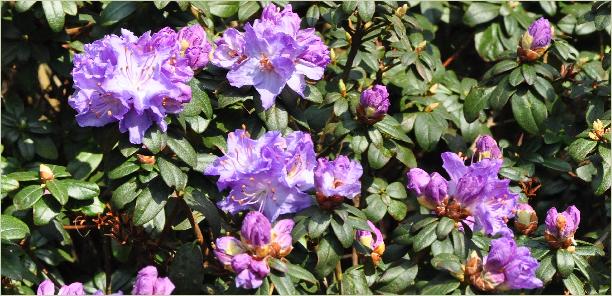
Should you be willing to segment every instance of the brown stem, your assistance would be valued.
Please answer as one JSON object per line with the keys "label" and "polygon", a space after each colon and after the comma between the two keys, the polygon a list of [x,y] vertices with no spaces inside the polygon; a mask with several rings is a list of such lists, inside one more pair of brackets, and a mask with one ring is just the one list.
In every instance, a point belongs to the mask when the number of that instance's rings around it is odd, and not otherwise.
{"label": "brown stem", "polygon": [[467,46],[467,45],[471,43],[471,40],[473,40],[473,38],[471,38],[467,40],[469,41],[464,43],[463,43],[455,53],[448,58],[443,62],[443,66],[446,67],[452,63],[461,53]]}
{"label": "brown stem", "polygon": [[336,277],[338,282],[341,282],[343,277],[341,262],[342,261],[338,261],[336,265],[335,271],[336,273]]}
{"label": "brown stem", "polygon": [[358,22],[357,27],[355,33],[352,37],[350,50],[348,54],[343,74],[343,79],[346,83],[355,58],[361,44],[364,32],[362,23],[360,18],[358,18]]}
{"label": "brown stem", "polygon": [[201,246],[203,255],[206,247],[204,242],[204,238],[200,228],[198,224],[195,220],[193,213],[186,202],[181,198],[180,200],[187,213],[187,217],[191,225],[199,245]]}
{"label": "brown stem", "polygon": [[94,225],[65,225],[62,227],[66,230],[82,230],[96,228],[96,226]]}

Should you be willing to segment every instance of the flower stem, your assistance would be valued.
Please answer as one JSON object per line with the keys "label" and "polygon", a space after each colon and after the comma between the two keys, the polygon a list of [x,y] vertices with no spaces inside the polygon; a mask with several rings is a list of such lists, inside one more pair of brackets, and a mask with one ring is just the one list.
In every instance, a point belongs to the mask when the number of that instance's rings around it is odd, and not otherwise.
{"label": "flower stem", "polygon": [[347,81],[351,69],[353,65],[354,60],[361,44],[362,39],[364,34],[363,25],[359,17],[357,27],[355,33],[352,37],[351,46],[350,50],[348,54],[343,74],[343,81]]}

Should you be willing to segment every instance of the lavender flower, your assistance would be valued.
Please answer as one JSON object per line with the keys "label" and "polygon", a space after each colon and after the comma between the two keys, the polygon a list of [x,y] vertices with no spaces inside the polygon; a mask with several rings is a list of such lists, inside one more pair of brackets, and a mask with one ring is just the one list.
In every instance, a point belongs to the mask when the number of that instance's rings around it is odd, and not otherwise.
{"label": "lavender flower", "polygon": [[188,60],[189,66],[194,70],[202,68],[209,62],[209,55],[212,49],[212,47],[207,40],[205,31],[199,24],[194,25],[182,28],[178,33],[178,38],[181,48],[181,52]]}
{"label": "lavender flower", "polygon": [[321,79],[325,68],[329,61],[329,50],[318,36],[316,36],[313,29],[300,30],[300,17],[292,11],[291,5],[287,5],[282,11],[271,3],[264,10],[260,19],[246,25],[244,34],[232,29],[226,31],[221,39],[216,42],[218,48],[213,55],[212,63],[218,66],[230,69],[227,75],[228,80],[232,86],[239,87],[251,85],[259,92],[263,108],[268,109],[273,105],[276,97],[283,89],[287,85],[302,96],[305,85],[305,77],[315,80]]}
{"label": "lavender flower", "polygon": [[70,106],[77,111],[76,121],[81,126],[101,126],[118,121],[121,133],[129,132],[130,143],[140,144],[146,130],[154,123],[158,125],[162,131],[166,130],[167,124],[164,120],[166,113],[176,113],[181,111],[184,104],[191,100],[191,89],[186,83],[192,78],[193,72],[189,66],[189,60],[181,56],[176,32],[169,28],[165,28],[152,35],[148,32],[139,37],[127,30],[122,30],[122,36],[108,35],[101,39],[85,45],[83,53],[75,55],[73,72],[75,92],[69,99]]}
{"label": "lavender flower", "polygon": [[538,20],[534,21],[523,35],[518,50],[519,57],[524,61],[534,61],[543,55],[550,45],[554,32],[553,28],[547,19],[543,18],[539,18]]}
{"label": "lavender flower", "polygon": [[[82,283],[78,282],[75,282],[69,285],[63,285],[59,290],[57,295],[85,295]],[[52,281],[47,279],[39,284],[37,291],[37,295],[55,295],[55,286]]]}
{"label": "lavender flower", "polygon": [[387,112],[390,105],[389,99],[389,95],[387,91],[386,86],[382,85],[376,85],[369,89],[362,92],[360,100],[360,104],[357,109],[357,113],[361,120],[369,124],[371,124],[381,120]]}
{"label": "lavender flower", "polygon": [[572,205],[563,212],[559,213],[555,207],[548,210],[545,222],[546,223],[545,238],[553,248],[567,248],[575,244],[574,235],[580,223],[580,212],[576,207]]}
{"label": "lavender flower", "polygon": [[371,231],[357,230],[356,236],[360,243],[372,250],[371,256],[374,263],[378,264],[385,250],[385,245],[381,231],[370,221],[367,221],[369,228],[370,226]]}
{"label": "lavender flower", "polygon": [[217,239],[214,252],[220,262],[229,270],[237,274],[236,281],[236,286],[249,289],[258,288],[264,279],[270,271],[268,264],[268,258],[281,258],[289,254],[292,248],[292,241],[291,234],[294,224],[292,220],[287,219],[278,221],[273,228],[266,217],[258,212],[251,212],[246,215],[240,234],[241,234],[242,241],[230,236],[222,237]]}
{"label": "lavender flower", "polygon": [[283,138],[278,132],[268,132],[259,139],[253,141],[244,130],[237,130],[228,135],[228,145],[226,153],[205,170],[206,175],[219,175],[218,186],[220,190],[227,188],[231,189],[228,197],[217,204],[225,212],[235,213],[239,211],[248,209],[262,212],[267,218],[273,221],[281,214],[294,213],[311,205],[312,200],[304,191],[313,187],[314,149],[309,135],[302,132],[294,132]]}
{"label": "lavender flower", "polygon": [[503,291],[517,289],[532,289],[542,287],[543,282],[534,275],[539,265],[538,261],[531,256],[530,250],[526,247],[517,247],[515,241],[509,238],[500,238],[491,241],[491,246],[489,254],[483,258],[483,264],[480,263],[480,259],[473,253],[468,260],[466,267],[466,274],[469,278],[470,283],[474,286],[483,291]]}
{"label": "lavender flower", "polygon": [[512,232],[506,225],[507,220],[514,216],[513,210],[516,206],[518,195],[509,191],[509,180],[499,180],[497,174],[501,165],[501,160],[484,159],[467,167],[459,156],[453,153],[447,152],[442,154],[443,166],[451,178],[448,182],[438,174],[434,173],[430,175],[420,169],[411,169],[408,173],[408,188],[412,190],[418,195],[419,202],[425,207],[434,211],[438,216],[446,216],[458,222],[463,221],[469,225],[473,224],[474,230],[483,230],[487,234],[492,235],[499,234],[512,236]]}
{"label": "lavender flower", "polygon": [[361,183],[359,179],[362,175],[363,171],[361,164],[355,161],[351,161],[348,157],[341,155],[334,160],[330,161],[324,158],[319,158],[314,173],[314,179],[317,195],[327,197],[340,196],[352,199],[361,192]]}
{"label": "lavender flower", "polygon": [[496,141],[491,136],[487,135],[481,135],[476,139],[475,144],[475,151],[478,155],[479,159],[489,158],[494,159],[499,159],[503,158],[502,153],[498,146]]}
{"label": "lavender flower", "polygon": [[524,235],[528,235],[532,233],[537,229],[538,223],[538,219],[537,215],[535,211],[529,204],[525,203],[520,203],[517,208],[515,217],[514,222],[515,228]]}
{"label": "lavender flower", "polygon": [[170,295],[175,287],[173,283],[166,277],[160,279],[158,276],[157,268],[153,266],[148,266],[143,268],[139,271],[135,282],[133,286],[132,294],[137,295]]}

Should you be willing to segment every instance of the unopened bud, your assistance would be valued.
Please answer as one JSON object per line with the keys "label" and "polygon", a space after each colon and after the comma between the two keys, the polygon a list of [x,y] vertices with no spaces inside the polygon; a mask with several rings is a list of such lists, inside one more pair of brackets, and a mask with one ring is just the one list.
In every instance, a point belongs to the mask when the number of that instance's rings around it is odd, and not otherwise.
{"label": "unopened bud", "polygon": [[345,97],[347,92],[345,83],[344,83],[343,79],[340,79],[338,83],[339,90],[342,97]]}
{"label": "unopened bud", "polygon": [[43,164],[40,164],[39,169],[39,176],[42,183],[45,183],[54,179],[54,175],[51,169],[47,166]]}
{"label": "unopened bud", "polygon": [[536,213],[530,205],[525,203],[521,203],[523,204],[519,204],[516,214],[514,222],[515,228],[524,235],[528,235],[532,233],[537,229],[538,223],[538,218]]}
{"label": "unopened bud", "polygon": [[425,112],[431,112],[436,109],[439,105],[440,103],[438,102],[434,102],[436,103],[433,103],[429,105],[425,108]]}
{"label": "unopened bud", "polygon": [[406,4],[405,4],[400,7],[397,8],[395,12],[395,15],[401,18],[402,17],[405,15],[408,9],[408,5]]}
{"label": "unopened bud", "polygon": [[334,49],[331,49],[330,52],[330,58],[332,63],[335,63],[336,61],[336,59],[337,57]]}
{"label": "unopened bud", "polygon": [[139,154],[137,154],[138,161],[142,164],[148,164],[152,165],[155,164],[156,161],[155,156],[150,156]]}
{"label": "unopened bud", "polygon": [[364,29],[368,29],[370,26],[371,28],[372,22],[370,21],[369,20],[366,24],[365,22]]}

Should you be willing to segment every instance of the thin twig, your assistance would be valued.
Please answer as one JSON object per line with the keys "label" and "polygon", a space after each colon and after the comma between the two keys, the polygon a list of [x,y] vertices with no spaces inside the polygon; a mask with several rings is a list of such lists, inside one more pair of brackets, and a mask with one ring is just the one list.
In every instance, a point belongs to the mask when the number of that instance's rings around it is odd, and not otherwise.
{"label": "thin twig", "polygon": [[362,41],[363,35],[364,34],[363,25],[360,18],[358,18],[358,22],[357,27],[355,33],[352,37],[350,50],[348,54],[343,74],[343,80],[346,81],[348,80],[349,74],[353,64],[355,58],[357,54]]}
{"label": "thin twig", "polygon": [[474,38],[469,38],[468,41],[462,44],[457,51],[443,62],[443,66],[446,67],[452,63],[461,53],[467,46],[469,44],[470,44],[473,39]]}
{"label": "thin twig", "polygon": [[201,246],[203,254],[204,254],[205,248],[206,248],[204,238],[200,228],[198,224],[195,220],[193,213],[189,207],[189,205],[181,198],[180,200],[183,205],[184,209],[185,207],[187,217],[191,225],[199,245]]}
{"label": "thin twig", "polygon": [[109,237],[103,236],[102,235],[102,239],[104,240],[103,246],[104,260],[104,264],[106,279],[105,294],[110,295],[112,292],[111,281],[112,277],[111,254],[111,242]]}
{"label": "thin twig", "polygon": [[63,225],[63,228],[66,230],[82,230],[96,228],[96,226],[94,225]]}

